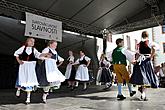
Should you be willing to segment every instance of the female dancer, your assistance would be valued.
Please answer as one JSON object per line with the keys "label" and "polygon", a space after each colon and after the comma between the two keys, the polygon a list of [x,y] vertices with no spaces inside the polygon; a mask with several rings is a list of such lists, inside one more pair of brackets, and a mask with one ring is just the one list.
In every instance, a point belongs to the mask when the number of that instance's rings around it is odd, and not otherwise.
{"label": "female dancer", "polygon": [[99,66],[100,66],[99,69],[97,77],[98,82],[102,82],[100,83],[105,85],[104,91],[105,90],[110,88],[112,84],[111,85],[112,79],[112,78],[109,67],[110,67],[110,64],[106,59],[104,54],[102,54],[100,59]]}
{"label": "female dancer", "polygon": [[32,38],[27,38],[25,45],[20,48],[16,51],[15,50],[14,56],[15,56],[17,61],[20,65],[19,66],[18,78],[16,84],[17,89],[16,96],[19,97],[20,95],[20,90],[23,90],[27,92],[27,98],[26,102],[27,104],[30,103],[30,99],[31,91],[35,88],[33,87],[38,85],[38,81],[37,80],[35,68],[36,66],[36,58],[40,59],[38,58],[40,57],[48,55],[46,54],[42,54],[37,51],[34,47],[34,42],[36,41]]}
{"label": "female dancer", "polygon": [[155,54],[155,51],[159,49],[159,48],[158,44],[157,44],[153,42],[149,42],[148,36],[148,32],[147,31],[143,31],[145,32],[142,32],[142,41],[138,44],[139,50],[138,48],[139,52],[140,53],[136,54],[136,57],[137,61],[136,61],[133,69],[133,73],[130,80],[130,83],[138,85],[142,85],[137,89],[141,92],[141,100],[147,101],[148,99],[146,97],[146,92],[147,88],[145,87],[149,86],[153,88],[157,88],[158,86],[157,79],[155,74],[153,68],[152,60]]}
{"label": "female dancer", "polygon": [[69,58],[67,59],[68,63],[65,74],[65,76],[67,80],[69,85],[67,86],[72,88],[71,89],[72,91],[74,88],[75,82],[75,78],[76,72],[75,68],[72,64],[74,63],[74,59],[73,52],[71,51],[69,51]]}
{"label": "female dancer", "polygon": [[[60,72],[58,68],[62,63],[65,60],[59,56],[56,50],[55,50],[57,46],[57,42],[55,40],[51,40],[50,42],[49,40],[48,47],[47,47],[41,52],[43,53],[47,53],[51,54],[50,57],[51,58],[45,58],[45,59],[37,69],[37,76],[39,84],[40,87],[43,88],[44,91],[42,99],[44,104],[45,102],[46,104],[46,101],[49,91],[51,87],[55,87],[55,86],[59,88],[61,84],[61,82],[64,82],[65,80],[65,76]],[[59,61],[59,63],[57,66],[57,61]]]}
{"label": "female dancer", "polygon": [[[90,58],[85,55],[84,51],[81,50],[80,53],[80,58],[78,59],[77,60],[73,65],[79,64],[78,68],[76,72],[76,76],[75,79],[79,81],[82,81],[84,84],[83,90],[86,90],[87,88],[87,83],[89,80],[88,65],[89,67],[90,62]],[[77,84],[78,86],[78,81]]]}

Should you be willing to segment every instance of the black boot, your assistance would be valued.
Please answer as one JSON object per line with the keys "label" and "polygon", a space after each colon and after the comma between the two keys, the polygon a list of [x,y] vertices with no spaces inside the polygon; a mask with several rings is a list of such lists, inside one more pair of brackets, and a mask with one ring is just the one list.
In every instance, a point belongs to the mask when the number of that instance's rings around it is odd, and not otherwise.
{"label": "black boot", "polygon": [[148,101],[148,98],[146,97],[143,98],[141,95],[141,100],[144,101]]}
{"label": "black boot", "polygon": [[132,93],[130,93],[130,97],[131,97],[136,94],[136,91],[132,91]]}
{"label": "black boot", "polygon": [[117,95],[117,99],[119,100],[123,100],[127,98],[122,95]]}

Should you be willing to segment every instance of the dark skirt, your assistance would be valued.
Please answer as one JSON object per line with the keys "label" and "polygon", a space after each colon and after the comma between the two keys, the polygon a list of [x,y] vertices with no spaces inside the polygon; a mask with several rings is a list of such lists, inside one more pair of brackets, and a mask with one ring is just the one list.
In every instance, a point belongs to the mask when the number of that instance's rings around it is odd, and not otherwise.
{"label": "dark skirt", "polygon": [[47,81],[46,73],[45,62],[45,61],[40,62],[42,63],[37,63],[36,67],[36,71],[37,79],[40,87],[41,86],[49,86],[50,83]]}
{"label": "dark skirt", "polygon": [[75,67],[72,65],[71,73],[69,79],[66,80],[70,81],[75,81],[76,71]]}
{"label": "dark skirt", "polygon": [[112,81],[111,73],[110,73],[109,69],[105,68],[102,68],[102,70],[100,80],[99,82],[103,83],[107,83]]}
{"label": "dark skirt", "polygon": [[141,62],[141,65],[139,62],[134,65],[133,69],[133,73],[130,80],[130,83],[137,85],[140,85],[149,86],[153,88],[157,88],[158,86],[158,82],[156,81],[158,81],[156,77],[157,77],[155,73],[154,74],[153,66],[152,66],[150,58],[149,58],[145,59],[145,60]]}

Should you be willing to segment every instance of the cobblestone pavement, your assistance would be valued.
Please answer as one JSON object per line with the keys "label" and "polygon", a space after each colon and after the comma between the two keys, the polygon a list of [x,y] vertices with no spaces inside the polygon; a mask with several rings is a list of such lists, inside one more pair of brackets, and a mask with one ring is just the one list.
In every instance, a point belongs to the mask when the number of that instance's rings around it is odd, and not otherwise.
{"label": "cobblestone pavement", "polygon": [[[24,104],[26,97],[26,95],[23,91],[20,98],[16,98],[15,95],[15,91],[14,89],[10,90],[0,90],[0,110],[165,110],[165,88],[153,89],[148,89],[148,101],[139,101],[140,93],[136,92],[138,93],[133,97],[129,97],[129,95],[128,91],[126,87],[123,88],[123,93],[127,98],[123,101],[118,101],[116,98],[117,92],[117,88],[114,86],[109,90],[106,91],[101,89],[103,89],[103,87],[97,86],[91,86],[87,89],[89,90],[83,91],[81,90],[81,86],[73,91],[70,91],[66,86],[62,86],[61,89],[55,91],[48,96],[47,104],[43,104],[41,101],[42,94],[40,90],[39,90],[34,93],[32,93],[31,99],[31,103],[28,105]],[[137,90],[137,87],[133,89]]]}

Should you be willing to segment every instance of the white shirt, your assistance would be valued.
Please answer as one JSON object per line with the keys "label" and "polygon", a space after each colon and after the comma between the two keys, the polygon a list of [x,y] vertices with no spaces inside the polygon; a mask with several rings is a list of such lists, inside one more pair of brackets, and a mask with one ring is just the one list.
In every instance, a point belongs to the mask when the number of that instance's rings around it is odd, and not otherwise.
{"label": "white shirt", "polygon": [[49,53],[49,49],[50,49],[52,53],[58,55],[58,57],[57,59],[61,62],[65,60],[61,57],[60,57],[55,49],[52,49],[48,47],[46,48],[41,52],[44,53]]}
{"label": "white shirt", "polygon": [[136,52],[133,52],[127,49],[123,48],[121,51],[126,57],[126,58],[129,62],[133,62],[135,60],[135,56]]}
{"label": "white shirt", "polygon": [[[25,47],[26,46],[23,46],[21,47],[17,50],[15,51],[14,56],[19,57],[20,54],[22,54]],[[39,51],[34,48],[34,52],[33,50],[35,57],[39,59],[39,58],[41,54],[42,53],[38,52]],[[32,47],[26,47],[25,53],[26,52],[29,56],[32,52]]]}
{"label": "white shirt", "polygon": [[82,58],[77,59],[75,63],[73,64],[79,64],[79,59],[81,62],[84,58],[85,57],[86,62],[87,61],[88,61],[92,60],[88,57],[84,55],[84,56],[80,57]]}
{"label": "white shirt", "polygon": [[157,52],[160,48],[159,44],[155,43],[157,42],[151,42],[150,41],[149,46],[151,49],[153,47]]}
{"label": "white shirt", "polygon": [[68,60],[69,58],[69,62],[74,62],[74,56],[69,56]]}
{"label": "white shirt", "polygon": [[101,62],[104,62],[102,63],[106,65],[104,66],[108,66],[109,65],[110,67],[110,62],[109,62],[104,59],[104,60],[99,62],[100,67],[101,66]]}
{"label": "white shirt", "polygon": [[[124,47],[121,51],[126,57],[127,60],[131,62],[135,60],[135,55],[136,53],[129,50],[125,48]],[[108,57],[111,62],[112,60],[112,55],[113,51],[110,53],[109,53]]]}

